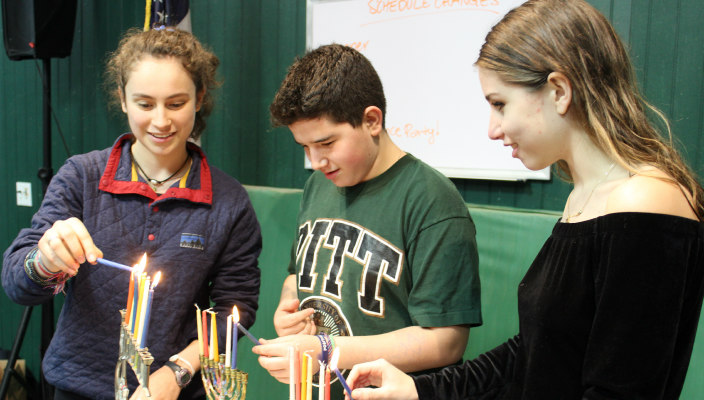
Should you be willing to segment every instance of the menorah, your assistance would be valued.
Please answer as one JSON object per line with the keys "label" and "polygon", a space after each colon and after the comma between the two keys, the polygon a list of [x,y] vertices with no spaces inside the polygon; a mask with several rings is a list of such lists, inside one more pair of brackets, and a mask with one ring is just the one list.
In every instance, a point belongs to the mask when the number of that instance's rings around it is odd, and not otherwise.
{"label": "menorah", "polygon": [[[202,356],[200,356],[201,368],[201,376],[206,394],[207,400],[244,400],[246,397],[246,391],[248,374],[238,369],[234,369],[227,365]],[[225,355],[219,355],[221,360],[225,360]]]}
{"label": "menorah", "polygon": [[138,348],[136,341],[132,333],[124,322],[126,310],[120,310],[121,320],[119,355],[115,373],[115,400],[127,400],[129,397],[129,389],[127,383],[127,364],[131,367],[144,391],[147,398],[151,398],[151,394],[149,391],[149,385],[150,366],[154,360],[153,356],[149,353],[148,348]]}

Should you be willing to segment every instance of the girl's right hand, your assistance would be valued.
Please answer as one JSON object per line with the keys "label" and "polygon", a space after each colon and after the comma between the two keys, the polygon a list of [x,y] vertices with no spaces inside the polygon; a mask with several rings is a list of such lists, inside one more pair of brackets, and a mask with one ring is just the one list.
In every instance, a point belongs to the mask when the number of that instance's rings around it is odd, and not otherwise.
{"label": "girl's right hand", "polygon": [[[355,365],[347,378],[347,382],[352,390],[352,395],[355,400],[418,400],[418,395],[414,382],[412,378],[395,367],[384,359]],[[350,400],[347,394],[345,394],[347,400]],[[377,388],[370,388],[367,386],[374,386]]]}
{"label": "girl's right hand", "polygon": [[73,217],[66,220],[56,221],[51,228],[47,230],[38,242],[38,248],[40,255],[40,260],[43,266],[52,273],[64,272],[72,276],[76,274],[81,264],[87,261],[94,265],[97,259],[103,256],[102,251],[95,246],[91,237],[83,223],[77,218]]}

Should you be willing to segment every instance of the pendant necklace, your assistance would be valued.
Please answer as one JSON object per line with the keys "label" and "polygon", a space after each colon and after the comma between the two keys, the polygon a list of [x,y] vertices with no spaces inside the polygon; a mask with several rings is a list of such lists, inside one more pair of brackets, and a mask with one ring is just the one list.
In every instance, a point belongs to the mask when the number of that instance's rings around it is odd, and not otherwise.
{"label": "pendant necklace", "polygon": [[152,189],[156,191],[156,187],[159,186],[175,177],[186,165],[190,159],[190,155],[187,154],[187,157],[182,165],[172,174],[168,177],[162,180],[157,180],[149,177],[142,168],[137,161],[132,153],[132,160],[140,172],[146,179],[152,188]]}
{"label": "pendant necklace", "polygon": [[615,166],[615,163],[612,163],[601,179],[596,183],[582,206],[575,214],[569,215],[569,205],[571,194],[568,197],[565,209],[568,214],[564,220],[569,223],[571,218],[579,217],[583,212],[590,200],[597,187],[601,185],[608,177],[611,172]]}

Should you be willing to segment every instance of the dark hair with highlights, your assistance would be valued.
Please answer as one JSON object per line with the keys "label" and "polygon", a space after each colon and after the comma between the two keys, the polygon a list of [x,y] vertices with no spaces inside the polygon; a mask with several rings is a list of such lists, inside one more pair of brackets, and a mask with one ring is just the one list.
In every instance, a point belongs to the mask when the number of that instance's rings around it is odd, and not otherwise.
{"label": "dark hair with highlights", "polygon": [[[531,0],[510,11],[487,35],[475,66],[496,72],[505,82],[537,90],[543,87],[550,73],[559,72],[565,75],[572,84],[573,102],[570,108],[595,144],[624,167],[634,173],[639,166],[648,165],[662,170],[691,195],[691,206],[698,218],[704,221],[704,204],[702,187],[674,147],[669,124],[663,113],[651,105],[640,95],[627,51],[610,23],[600,12],[583,0]],[[651,112],[661,120],[666,130],[666,139],[649,120],[646,111]],[[556,164],[559,173],[571,181],[571,174],[566,163],[561,161]]]}
{"label": "dark hair with highlights", "polygon": [[336,44],[322,46],[309,52],[297,60],[289,67],[288,72],[275,96],[270,108],[270,112],[273,126],[289,125],[300,120],[327,117],[337,123],[348,123],[355,127],[361,126],[364,110],[369,106],[376,106],[382,111],[382,124],[385,120],[386,102],[381,81],[377,73],[368,59],[353,48]]}
{"label": "dark hair with highlights", "polygon": [[135,65],[145,56],[160,58],[174,57],[179,59],[195,84],[197,94],[205,92],[201,100],[200,110],[196,114],[195,121],[191,137],[195,139],[199,138],[206,126],[205,118],[211,113],[214,104],[211,91],[220,85],[216,79],[216,72],[220,60],[210,51],[205,49],[197,39],[191,33],[171,28],[145,31],[135,28],[128,31],[121,40],[116,51],[110,54],[105,71],[106,83],[110,88],[113,99],[119,105],[126,84]]}

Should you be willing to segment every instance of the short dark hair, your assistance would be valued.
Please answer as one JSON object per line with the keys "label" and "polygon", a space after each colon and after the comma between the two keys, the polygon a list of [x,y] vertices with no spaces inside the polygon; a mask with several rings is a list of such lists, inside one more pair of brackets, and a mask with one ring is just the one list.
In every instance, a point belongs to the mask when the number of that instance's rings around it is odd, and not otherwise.
{"label": "short dark hair", "polygon": [[348,123],[355,127],[361,126],[365,108],[376,105],[382,112],[382,127],[385,120],[386,102],[381,81],[376,71],[368,59],[353,48],[336,44],[322,46],[309,52],[297,60],[289,67],[288,72],[275,96],[270,108],[271,119],[273,126],[290,125],[300,120],[317,118],[325,116],[337,123]]}

